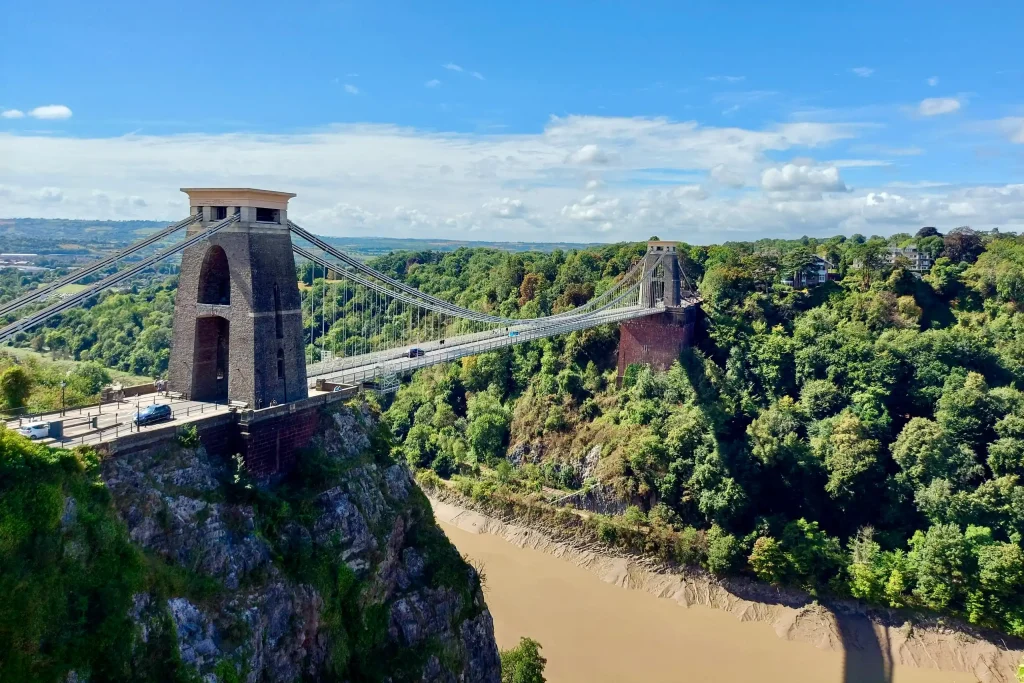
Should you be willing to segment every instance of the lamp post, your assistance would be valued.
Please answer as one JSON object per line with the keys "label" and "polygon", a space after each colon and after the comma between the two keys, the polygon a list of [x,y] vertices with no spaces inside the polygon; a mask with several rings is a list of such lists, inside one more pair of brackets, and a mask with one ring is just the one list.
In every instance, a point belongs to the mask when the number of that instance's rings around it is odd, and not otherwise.
{"label": "lamp post", "polygon": [[67,380],[62,380],[60,384],[61,390],[61,416],[65,416],[65,389],[67,385]]}

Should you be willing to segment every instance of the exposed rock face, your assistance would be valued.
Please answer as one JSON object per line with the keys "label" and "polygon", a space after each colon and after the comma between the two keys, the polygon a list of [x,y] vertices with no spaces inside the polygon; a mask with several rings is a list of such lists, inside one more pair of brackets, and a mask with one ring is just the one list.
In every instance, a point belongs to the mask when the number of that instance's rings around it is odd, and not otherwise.
{"label": "exposed rock face", "polygon": [[[336,407],[324,419],[310,456],[321,469],[296,475],[289,481],[249,489],[234,483],[234,463],[228,455],[174,447],[105,460],[102,473],[132,540],[175,578],[167,588],[137,595],[132,613],[143,646],[158,638],[174,638],[182,665],[210,683],[224,679],[226,671],[248,682],[311,679],[497,683],[501,675],[491,620],[474,570],[465,564],[436,527],[428,505],[404,464],[397,464],[372,443],[376,424],[369,412]],[[65,515],[74,516],[73,502]]]}
{"label": "exposed rock face", "polygon": [[608,484],[598,483],[598,484],[566,496],[558,500],[558,504],[570,506],[579,509],[597,513],[613,515],[622,514],[633,501],[625,500]]}

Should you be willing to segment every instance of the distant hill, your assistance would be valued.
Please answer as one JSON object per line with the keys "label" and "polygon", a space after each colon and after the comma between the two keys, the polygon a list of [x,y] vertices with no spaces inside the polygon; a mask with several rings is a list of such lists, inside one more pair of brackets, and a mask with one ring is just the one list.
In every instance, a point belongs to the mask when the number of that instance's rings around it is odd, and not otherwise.
{"label": "distant hill", "polygon": [[[135,220],[115,221],[27,218],[0,219],[0,252],[27,251],[34,253],[66,252],[75,250],[75,246],[104,247],[128,244],[168,224],[162,221]],[[575,249],[587,247],[597,243],[472,241],[422,238],[413,239],[378,237],[347,237],[325,236],[330,243],[354,255],[373,256],[400,250],[417,251],[453,251],[462,247],[483,247],[513,251],[539,251],[548,252],[558,249]]]}

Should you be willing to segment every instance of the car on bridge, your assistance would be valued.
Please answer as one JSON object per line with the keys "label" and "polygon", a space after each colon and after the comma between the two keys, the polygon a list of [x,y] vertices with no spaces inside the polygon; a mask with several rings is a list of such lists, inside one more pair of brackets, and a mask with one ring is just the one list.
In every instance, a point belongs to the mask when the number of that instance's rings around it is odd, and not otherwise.
{"label": "car on bridge", "polygon": [[173,418],[171,407],[165,404],[154,404],[145,407],[138,412],[134,420],[136,426],[143,426],[169,420]]}
{"label": "car on bridge", "polygon": [[511,339],[512,338],[519,336],[519,332],[517,331],[509,331],[508,335]]}
{"label": "car on bridge", "polygon": [[408,358],[413,358],[420,357],[425,355],[425,350],[418,348],[411,348],[408,353]]}
{"label": "car on bridge", "polygon": [[45,438],[49,435],[50,429],[50,424],[47,422],[34,422],[18,429],[19,434],[33,440],[38,439]]}

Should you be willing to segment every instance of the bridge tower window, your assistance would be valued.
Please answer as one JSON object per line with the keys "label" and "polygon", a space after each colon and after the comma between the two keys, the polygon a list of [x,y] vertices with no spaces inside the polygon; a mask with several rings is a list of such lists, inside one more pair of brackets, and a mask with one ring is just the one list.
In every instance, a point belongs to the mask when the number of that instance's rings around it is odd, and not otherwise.
{"label": "bridge tower window", "polygon": [[280,223],[280,211],[276,209],[261,208],[257,207],[256,210],[256,222],[275,223]]}
{"label": "bridge tower window", "polygon": [[230,305],[230,271],[227,257],[223,248],[218,245],[214,245],[209,248],[204,257],[200,272],[199,282],[198,303],[224,305]]}
{"label": "bridge tower window", "polygon": [[283,349],[278,349],[277,354],[277,375],[279,380],[283,380],[285,375],[284,353]]}

